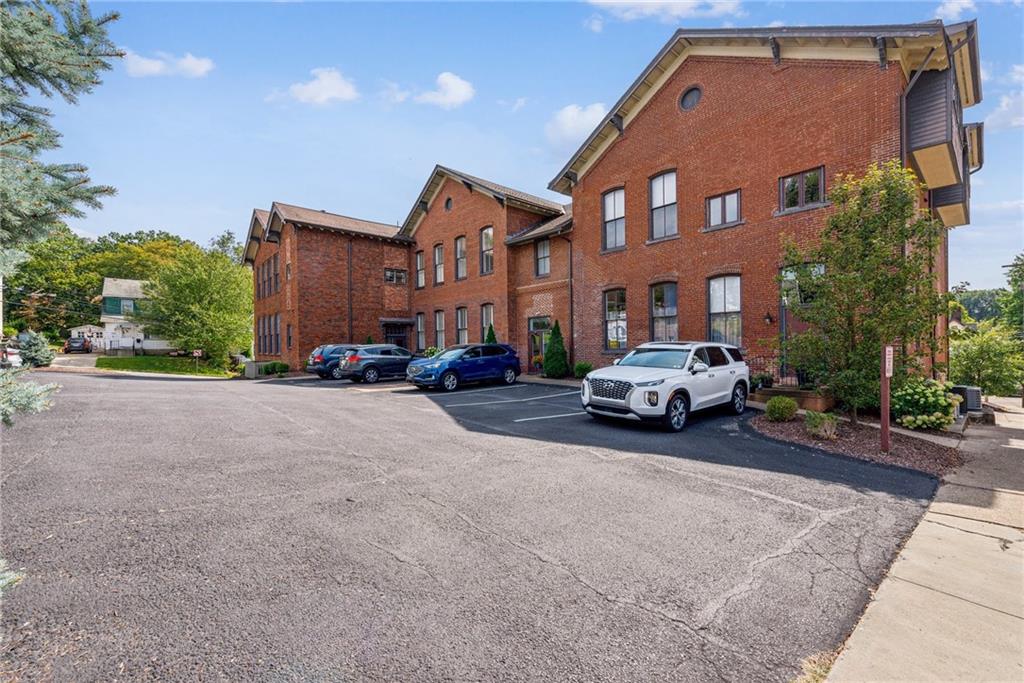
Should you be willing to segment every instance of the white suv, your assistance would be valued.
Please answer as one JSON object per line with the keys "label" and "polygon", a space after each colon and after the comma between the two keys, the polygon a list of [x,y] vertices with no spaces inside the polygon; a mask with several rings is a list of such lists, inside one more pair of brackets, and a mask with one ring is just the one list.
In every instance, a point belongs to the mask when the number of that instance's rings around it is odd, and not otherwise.
{"label": "white suv", "polygon": [[741,414],[745,409],[749,385],[749,370],[739,350],[734,346],[704,342],[653,342],[640,345],[612,366],[590,372],[582,381],[581,394],[583,408],[595,418],[611,417],[632,420],[658,420],[670,431],[678,432],[684,428],[690,411],[728,403],[734,413]]}

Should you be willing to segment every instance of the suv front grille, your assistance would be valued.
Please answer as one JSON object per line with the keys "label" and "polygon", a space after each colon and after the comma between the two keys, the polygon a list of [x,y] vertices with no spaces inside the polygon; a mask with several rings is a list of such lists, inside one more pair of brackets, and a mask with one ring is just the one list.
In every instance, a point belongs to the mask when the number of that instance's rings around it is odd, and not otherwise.
{"label": "suv front grille", "polygon": [[409,376],[415,376],[419,374],[423,371],[423,368],[419,366],[413,366],[411,365],[407,368]]}
{"label": "suv front grille", "polygon": [[625,400],[626,396],[633,386],[629,381],[595,378],[590,381],[592,395],[597,398],[601,398],[617,400]]}

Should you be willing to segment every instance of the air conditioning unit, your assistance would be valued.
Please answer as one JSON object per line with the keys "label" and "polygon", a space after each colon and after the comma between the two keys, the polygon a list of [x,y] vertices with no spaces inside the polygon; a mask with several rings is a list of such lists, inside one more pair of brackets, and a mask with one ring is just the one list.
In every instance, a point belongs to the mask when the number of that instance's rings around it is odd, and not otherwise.
{"label": "air conditioning unit", "polygon": [[961,415],[965,414],[970,411],[982,411],[982,395],[980,387],[974,387],[963,385],[956,385],[952,388],[952,392],[960,395],[963,399],[960,404],[959,411]]}

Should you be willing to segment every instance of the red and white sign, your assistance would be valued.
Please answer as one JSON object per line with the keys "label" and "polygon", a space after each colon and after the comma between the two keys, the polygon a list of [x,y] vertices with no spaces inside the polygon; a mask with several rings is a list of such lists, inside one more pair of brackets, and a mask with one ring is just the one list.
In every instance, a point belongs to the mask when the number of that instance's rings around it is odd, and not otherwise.
{"label": "red and white sign", "polygon": [[196,358],[200,358],[204,352],[200,349],[194,349],[192,352],[192,356]]}

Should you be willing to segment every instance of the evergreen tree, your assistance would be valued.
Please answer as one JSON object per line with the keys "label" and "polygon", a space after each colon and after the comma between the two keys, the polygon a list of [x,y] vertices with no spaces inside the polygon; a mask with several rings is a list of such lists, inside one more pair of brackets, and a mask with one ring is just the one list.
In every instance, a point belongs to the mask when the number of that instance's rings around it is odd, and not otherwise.
{"label": "evergreen tree", "polygon": [[569,374],[568,358],[562,335],[558,321],[556,320],[552,329],[550,337],[548,341],[544,358],[543,367],[544,375],[551,378],[562,378]]}
{"label": "evergreen tree", "polygon": [[20,349],[20,355],[23,362],[28,366],[34,367],[49,366],[55,357],[55,353],[49,346],[47,339],[42,335],[35,332],[29,331],[25,339],[21,342]]}
{"label": "evergreen tree", "polygon": [[492,344],[497,343],[497,338],[494,329],[493,324],[489,324],[488,327],[485,339],[485,343]]}
{"label": "evergreen tree", "polygon": [[114,194],[114,187],[91,184],[85,165],[71,163],[52,163],[39,160],[43,153],[59,148],[59,134],[50,123],[52,112],[28,101],[32,95],[59,96],[69,103],[76,103],[79,96],[90,92],[100,82],[99,73],[110,68],[109,60],[122,55],[107,35],[107,26],[119,16],[111,12],[94,18],[87,3],[68,0],[5,0],[0,6],[0,175],[4,179],[0,186],[0,248],[8,249],[26,245],[43,238],[65,217],[85,215],[80,207],[99,208],[101,197]]}

